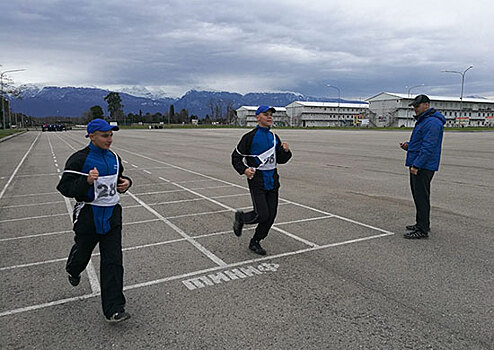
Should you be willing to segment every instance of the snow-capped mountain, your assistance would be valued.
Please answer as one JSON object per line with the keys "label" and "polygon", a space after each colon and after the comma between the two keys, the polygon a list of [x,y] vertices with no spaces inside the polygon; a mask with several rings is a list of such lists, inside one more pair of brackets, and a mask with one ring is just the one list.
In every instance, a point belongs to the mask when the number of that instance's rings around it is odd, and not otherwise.
{"label": "snow-capped mountain", "polygon": [[[172,103],[176,112],[182,109],[187,109],[190,115],[197,115],[200,119],[211,113],[212,103],[220,103],[225,110],[227,106],[236,109],[243,105],[258,105],[285,106],[296,100],[307,101],[336,101],[332,99],[327,99],[308,97],[301,94],[289,92],[280,92],[272,93],[254,92],[243,95],[238,93],[189,90],[182,98],[157,97],[149,88],[135,86],[131,88],[123,89],[119,92],[122,101],[124,113],[167,113]],[[73,87],[42,87],[30,84],[21,86],[21,99],[13,99],[11,103],[13,111],[36,117],[56,116],[65,117],[79,117],[93,106],[98,105],[107,111],[107,104],[104,98],[110,91],[105,89]],[[361,102],[359,101],[344,101],[348,102]]]}

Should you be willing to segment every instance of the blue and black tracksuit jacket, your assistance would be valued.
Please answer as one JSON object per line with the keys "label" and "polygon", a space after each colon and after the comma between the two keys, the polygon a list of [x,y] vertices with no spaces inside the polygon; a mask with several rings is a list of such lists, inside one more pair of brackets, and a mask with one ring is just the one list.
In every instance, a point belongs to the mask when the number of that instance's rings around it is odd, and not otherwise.
{"label": "blue and black tracksuit jacket", "polygon": [[[260,163],[259,159],[254,157],[245,157],[246,165],[244,163],[242,154],[255,155],[259,155],[273,147],[273,133],[267,128],[258,126],[246,134],[244,134],[236,148],[231,155],[232,161],[232,165],[239,174],[243,175],[245,171],[248,167],[258,167]],[[278,190],[280,186],[277,169],[271,170],[260,170],[256,171],[254,177],[248,181],[249,187],[251,189],[274,190]],[[291,151],[285,152],[282,147],[280,138],[276,135],[276,162],[279,164],[284,164],[288,162],[292,156]]]}
{"label": "blue and black tracksuit jacket", "polygon": [[[106,234],[112,229],[122,226],[122,220],[121,216],[122,210],[119,204],[108,207],[97,206],[88,204],[83,205],[78,203],[74,209],[74,231],[78,234]],[[132,185],[131,179],[122,175],[124,169],[119,156],[119,169],[117,169],[117,163],[115,154],[110,151],[99,148],[90,143],[87,147],[71,155],[67,161],[65,166],[65,170],[71,170],[87,174],[96,166],[100,176],[115,175],[118,170],[119,177],[128,179]],[[64,173],[56,189],[66,197],[75,198],[77,202],[90,202],[94,200],[94,185],[89,185],[87,181],[87,176],[71,173]]]}

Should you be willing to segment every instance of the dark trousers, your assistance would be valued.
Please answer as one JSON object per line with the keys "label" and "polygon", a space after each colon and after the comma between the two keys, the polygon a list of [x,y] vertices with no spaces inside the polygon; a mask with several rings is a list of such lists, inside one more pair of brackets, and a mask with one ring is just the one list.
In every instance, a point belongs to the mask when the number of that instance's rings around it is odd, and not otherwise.
{"label": "dark trousers", "polygon": [[78,276],[84,271],[91,257],[92,252],[98,242],[101,257],[100,267],[101,293],[103,312],[106,317],[109,317],[116,312],[124,311],[125,302],[125,298],[123,294],[123,275],[124,271],[122,261],[121,230],[120,224],[104,235],[95,233],[91,234],[76,234],[74,239],[75,243],[72,248],[69,255],[66,267],[66,271],[73,276]]}
{"label": "dark trousers", "polygon": [[254,208],[253,211],[247,212],[242,215],[242,221],[246,224],[259,224],[256,228],[255,233],[252,240],[259,241],[265,238],[274,222],[277,213],[278,201],[278,190],[250,189],[251,195]]}
{"label": "dark trousers", "polygon": [[410,174],[410,182],[411,190],[415,205],[416,209],[416,227],[423,232],[427,232],[430,228],[430,185],[435,172],[430,170],[424,169],[419,169],[417,175]]}

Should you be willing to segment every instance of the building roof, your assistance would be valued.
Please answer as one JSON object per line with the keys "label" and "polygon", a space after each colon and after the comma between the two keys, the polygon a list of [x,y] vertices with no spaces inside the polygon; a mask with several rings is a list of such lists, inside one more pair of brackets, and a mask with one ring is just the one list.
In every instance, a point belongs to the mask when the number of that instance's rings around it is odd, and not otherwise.
{"label": "building roof", "polygon": [[[237,111],[241,109],[247,110],[249,111],[253,111],[255,112],[259,106],[242,106],[238,108]],[[273,107],[276,111],[277,112],[286,112],[286,108],[285,107],[281,107],[273,106]]]}
{"label": "building roof", "polygon": [[[384,94],[397,97],[401,99],[406,99],[413,100],[416,94],[411,95],[399,93],[386,92],[382,92],[366,99],[367,102],[374,98]],[[437,101],[456,102],[460,102],[460,97],[442,96],[427,95],[431,101]],[[488,99],[463,97],[463,102],[478,103],[494,103],[494,100]]]}
{"label": "building roof", "polygon": [[287,106],[287,107],[293,104],[298,104],[303,106],[312,107],[331,107],[350,108],[366,108],[370,107],[368,102],[356,103],[349,103],[327,102],[322,102],[300,101],[295,101],[291,103]]}

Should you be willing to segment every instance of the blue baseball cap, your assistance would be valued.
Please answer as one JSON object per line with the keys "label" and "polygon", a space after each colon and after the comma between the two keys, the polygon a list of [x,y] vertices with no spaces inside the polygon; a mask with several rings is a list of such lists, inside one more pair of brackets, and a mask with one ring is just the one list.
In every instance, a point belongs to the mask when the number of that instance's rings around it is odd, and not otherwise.
{"label": "blue baseball cap", "polygon": [[266,105],[262,105],[258,107],[255,114],[256,116],[260,114],[261,113],[265,113],[269,111],[273,112],[272,113],[276,112],[275,108]]}
{"label": "blue baseball cap", "polygon": [[110,130],[117,131],[119,130],[119,127],[110,125],[108,122],[102,119],[93,119],[87,126],[87,133],[86,138],[90,136],[88,135],[97,131],[105,132]]}

